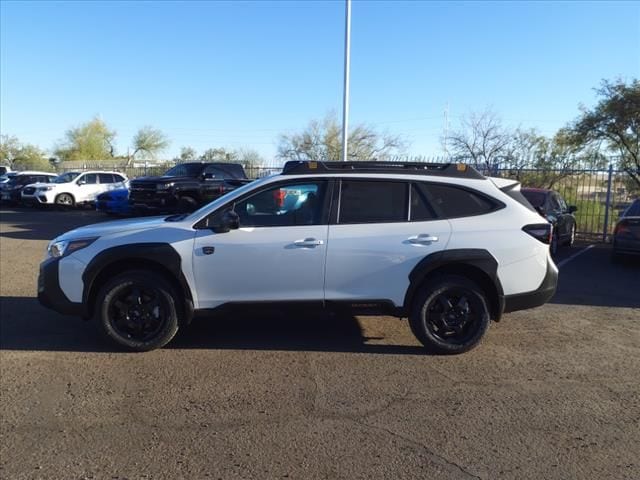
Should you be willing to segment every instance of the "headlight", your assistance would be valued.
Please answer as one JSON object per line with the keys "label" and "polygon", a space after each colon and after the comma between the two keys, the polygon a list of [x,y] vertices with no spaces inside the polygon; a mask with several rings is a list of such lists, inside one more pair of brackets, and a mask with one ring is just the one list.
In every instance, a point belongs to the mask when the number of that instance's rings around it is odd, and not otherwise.
{"label": "headlight", "polygon": [[53,190],[54,187],[50,186],[45,186],[43,187],[38,187],[37,191],[48,191]]}
{"label": "headlight", "polygon": [[156,184],[156,189],[159,190],[168,190],[174,185],[171,183],[167,183],[169,184]]}
{"label": "headlight", "polygon": [[96,241],[98,237],[90,238],[72,240],[64,240],[51,243],[48,247],[48,252],[50,256],[55,257],[62,257],[70,254],[78,250],[86,247]]}

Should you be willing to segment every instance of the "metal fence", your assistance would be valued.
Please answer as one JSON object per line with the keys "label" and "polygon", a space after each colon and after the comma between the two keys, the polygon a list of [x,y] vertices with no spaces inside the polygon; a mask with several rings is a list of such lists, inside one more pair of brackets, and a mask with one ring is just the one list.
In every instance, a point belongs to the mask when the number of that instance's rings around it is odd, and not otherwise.
{"label": "metal fence", "polygon": [[[615,169],[612,165],[604,169],[578,169],[570,170],[497,168],[493,170],[489,175],[515,179],[521,182],[523,186],[553,189],[560,193],[568,205],[577,206],[576,214],[577,232],[581,236],[596,240],[606,241],[611,234],[619,215],[636,197],[640,196],[640,189],[624,171]],[[60,171],[95,169],[119,171],[131,178],[150,175],[162,175],[174,162],[159,165],[133,166],[124,167],[120,164],[109,165],[102,162],[99,167],[89,164],[64,165],[59,168]],[[245,170],[249,178],[259,178],[280,172],[283,164],[279,161],[275,161],[271,164],[258,166],[246,165]]]}

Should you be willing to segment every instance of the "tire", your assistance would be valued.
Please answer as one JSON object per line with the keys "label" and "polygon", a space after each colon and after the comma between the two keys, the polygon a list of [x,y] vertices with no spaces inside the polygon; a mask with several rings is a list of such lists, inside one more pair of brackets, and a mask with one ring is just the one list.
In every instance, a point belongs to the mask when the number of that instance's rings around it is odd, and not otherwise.
{"label": "tire", "polygon": [[178,200],[178,204],[177,206],[179,213],[189,213],[195,211],[197,208],[197,202],[194,198],[187,196],[183,196]]}
{"label": "tire", "polygon": [[574,223],[571,228],[570,234],[569,237],[565,243],[565,245],[570,247],[573,246],[573,245],[575,241],[576,230],[576,226]]}
{"label": "tire", "polygon": [[559,243],[559,238],[557,232],[554,232],[553,235],[550,247],[550,251],[552,256],[554,256],[558,253]]}
{"label": "tire", "polygon": [[164,347],[178,332],[179,323],[176,292],[170,283],[156,273],[142,270],[131,270],[123,273],[108,281],[102,288],[97,297],[96,310],[100,328],[107,337],[126,350],[135,351],[147,351]]}
{"label": "tire", "polygon": [[490,321],[489,303],[485,293],[476,283],[465,277],[457,275],[444,275],[427,282],[419,291],[413,303],[409,320],[410,327],[414,335],[430,352],[442,354],[458,354],[466,352],[477,346],[488,329]]}
{"label": "tire", "polygon": [[62,194],[58,194],[55,198],[55,203],[58,207],[67,208],[73,208],[75,205],[75,200],[73,196],[73,195],[66,193],[60,193]]}

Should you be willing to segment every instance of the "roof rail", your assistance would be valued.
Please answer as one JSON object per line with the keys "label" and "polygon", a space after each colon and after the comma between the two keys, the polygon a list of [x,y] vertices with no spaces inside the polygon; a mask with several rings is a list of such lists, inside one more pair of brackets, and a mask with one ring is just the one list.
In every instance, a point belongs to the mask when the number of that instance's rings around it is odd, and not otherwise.
{"label": "roof rail", "polygon": [[480,172],[470,165],[459,163],[435,163],[368,161],[327,162],[309,161],[294,161],[285,162],[282,173],[284,175],[310,174],[353,173],[396,173],[416,175],[427,175],[453,177],[473,179],[481,179],[485,178]]}

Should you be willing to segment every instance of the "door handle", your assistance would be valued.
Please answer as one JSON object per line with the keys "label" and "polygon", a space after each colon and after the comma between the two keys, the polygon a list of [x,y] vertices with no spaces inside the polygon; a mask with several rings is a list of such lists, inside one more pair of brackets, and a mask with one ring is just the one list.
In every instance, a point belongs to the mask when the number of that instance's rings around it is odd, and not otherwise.
{"label": "door handle", "polygon": [[301,240],[297,240],[293,242],[295,246],[300,247],[313,247],[325,244],[323,240],[318,240],[314,238],[306,238]]}
{"label": "door handle", "polygon": [[435,236],[427,234],[418,234],[420,235],[409,237],[408,239],[409,243],[421,245],[422,244],[429,244],[435,242],[436,242],[440,239],[436,236]]}

